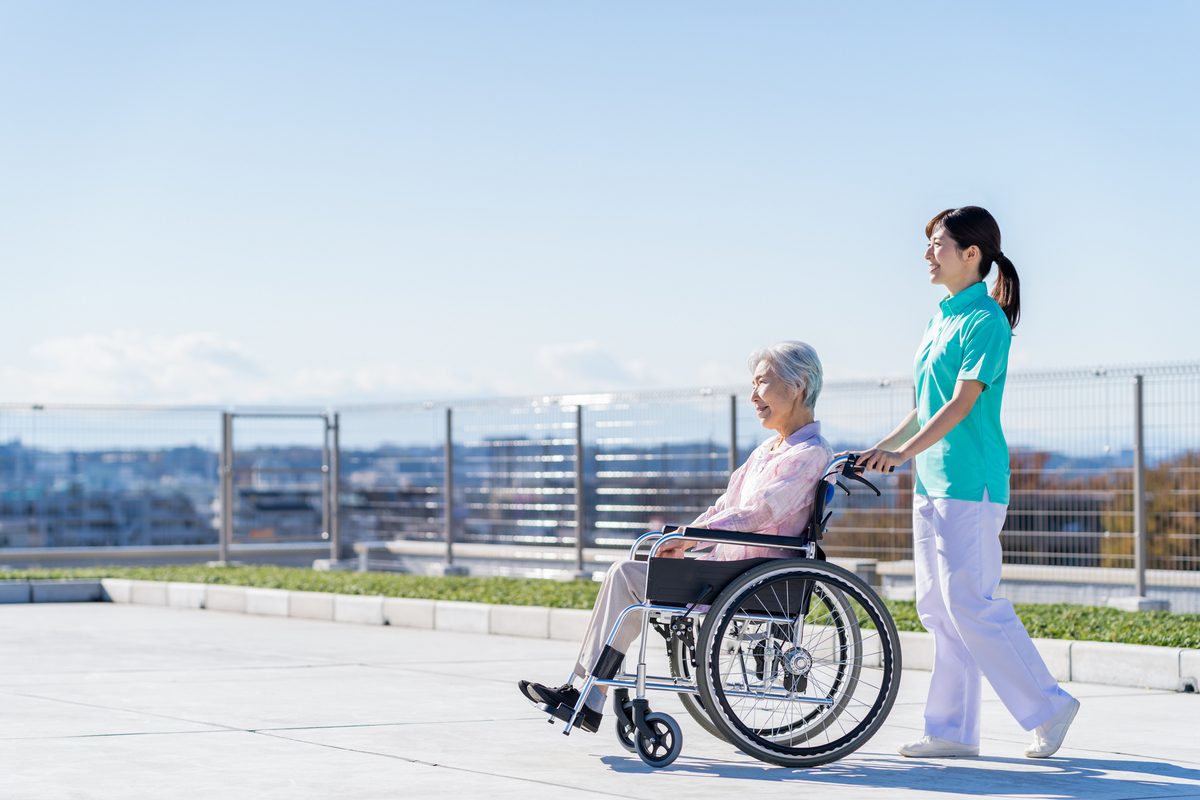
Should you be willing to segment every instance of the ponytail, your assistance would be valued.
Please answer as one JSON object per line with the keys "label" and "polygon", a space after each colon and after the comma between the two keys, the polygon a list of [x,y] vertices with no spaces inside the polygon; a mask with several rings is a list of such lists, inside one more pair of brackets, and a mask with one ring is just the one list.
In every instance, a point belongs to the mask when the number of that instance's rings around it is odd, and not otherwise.
{"label": "ponytail", "polygon": [[993,257],[999,272],[991,295],[1004,312],[1012,329],[1016,327],[1020,318],[1020,280],[1013,264],[1001,251]]}
{"label": "ponytail", "polygon": [[1000,230],[994,218],[987,210],[973,205],[954,209],[947,209],[936,216],[926,225],[926,237],[931,239],[935,229],[941,228],[953,240],[960,252],[972,246],[978,247],[981,254],[979,266],[980,280],[986,279],[993,262],[997,265],[999,274],[991,295],[1005,314],[1012,329],[1017,326],[1020,316],[1020,283],[1014,265],[1002,252]]}

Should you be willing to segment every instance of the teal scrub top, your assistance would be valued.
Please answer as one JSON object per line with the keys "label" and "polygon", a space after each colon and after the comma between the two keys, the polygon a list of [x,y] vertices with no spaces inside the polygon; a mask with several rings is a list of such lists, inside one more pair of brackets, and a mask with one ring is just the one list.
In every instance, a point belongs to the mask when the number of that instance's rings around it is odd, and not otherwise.
{"label": "teal scrub top", "polygon": [[951,399],[958,380],[979,380],[985,387],[968,415],[940,441],[916,457],[916,493],[934,498],[982,501],[985,487],[990,503],[1009,503],[1009,453],[1001,427],[1000,415],[1012,332],[1003,310],[989,295],[982,281],[940,302],[938,311],[929,322],[916,356],[914,371],[919,426],[923,427]]}

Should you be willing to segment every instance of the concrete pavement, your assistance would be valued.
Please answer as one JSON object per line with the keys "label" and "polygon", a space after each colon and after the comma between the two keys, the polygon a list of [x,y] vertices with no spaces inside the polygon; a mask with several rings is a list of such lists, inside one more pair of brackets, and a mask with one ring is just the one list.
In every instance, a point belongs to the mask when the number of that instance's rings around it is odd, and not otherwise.
{"label": "concrete pavement", "polygon": [[87,603],[0,606],[4,653],[0,666],[0,798],[273,798],[570,797],[703,798],[762,792],[766,796],[897,798],[997,795],[1028,798],[1200,798],[1200,696],[1076,683],[1066,685],[1084,704],[1065,746],[1055,758],[1036,762],[1020,755],[1030,737],[1016,725],[990,691],[986,697],[982,757],[968,760],[909,760],[895,754],[895,746],[920,735],[922,703],[929,673],[906,670],[899,700],[884,728],[864,748],[841,762],[811,770],[787,770],[761,763],[700,731],[673,697],[651,694],[651,705],[676,717],[684,728],[684,752],[671,768],[654,772],[617,745],[608,719],[600,734],[564,737],[518,695],[514,684],[521,676],[559,683],[576,654],[574,645],[561,641],[408,629],[146,606]]}

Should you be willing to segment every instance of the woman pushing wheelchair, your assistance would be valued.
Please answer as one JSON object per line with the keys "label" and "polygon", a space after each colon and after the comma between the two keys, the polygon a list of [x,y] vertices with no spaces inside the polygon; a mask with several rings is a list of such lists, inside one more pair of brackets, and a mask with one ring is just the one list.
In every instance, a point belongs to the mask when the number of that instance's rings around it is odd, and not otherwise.
{"label": "woman pushing wheelchair", "polygon": [[[822,384],[822,365],[813,347],[800,342],[786,341],[753,352],[747,363],[754,379],[751,398],[762,426],[776,433],[753,451],[745,464],[732,473],[726,492],[688,527],[795,537],[804,530],[812,513],[816,487],[832,457],[832,450],[820,433],[820,424],[813,415]],[[602,583],[574,669],[575,676],[611,678],[626,652],[643,628],[638,614],[622,614],[630,607],[646,602],[648,562],[628,560],[613,564]],[[572,718],[567,711],[578,706],[579,690],[569,683],[556,688],[523,680],[518,684],[523,696],[565,719]],[[788,557],[785,549],[722,543],[700,559],[718,561]],[[607,687],[594,685],[587,694],[582,712],[574,716],[574,725],[592,733],[600,729]],[[660,546],[655,556],[680,559],[696,542],[676,538]]]}
{"label": "woman pushing wheelchair", "polygon": [[[912,758],[974,757],[980,753],[983,675],[1022,728],[1034,731],[1034,740],[1024,751],[1029,758],[1046,758],[1058,752],[1081,703],[1062,689],[1050,673],[1009,601],[995,596],[1001,576],[1001,534],[1009,499],[1009,455],[1000,419],[1012,331],[1020,316],[1020,284],[1014,265],[1002,252],[999,225],[984,208],[968,206],[942,211],[926,225],[929,282],[949,291],[927,326],[913,366],[917,406],[890,435],[855,459],[868,470],[885,471],[913,459],[917,470],[912,523],[917,608],[923,626],[934,634],[935,656],[925,713],[924,737],[901,746],[898,752]],[[999,272],[990,296],[985,281],[993,263]]]}

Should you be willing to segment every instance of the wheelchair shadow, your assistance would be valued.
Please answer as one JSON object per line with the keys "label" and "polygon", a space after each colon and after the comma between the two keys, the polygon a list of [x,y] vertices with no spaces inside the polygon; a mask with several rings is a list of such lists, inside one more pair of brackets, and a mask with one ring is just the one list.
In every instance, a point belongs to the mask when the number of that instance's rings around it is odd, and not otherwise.
{"label": "wheelchair shadow", "polygon": [[[749,764],[681,756],[674,764],[659,772],[828,787],[891,788],[953,794],[1075,798],[1082,800],[1143,795],[1149,790],[1174,793],[1183,788],[1200,792],[1200,771],[1165,762],[1062,757],[1035,761],[1025,758],[982,757],[960,760],[916,760],[899,757],[859,757],[807,769],[792,769],[760,763]],[[600,760],[618,773],[655,772],[633,755],[604,757]]]}

